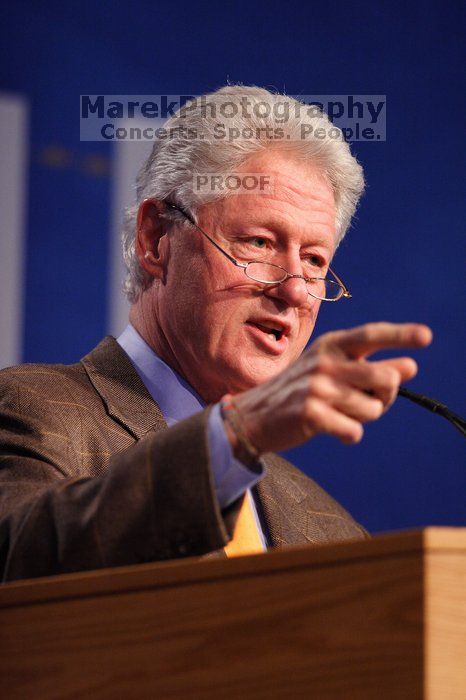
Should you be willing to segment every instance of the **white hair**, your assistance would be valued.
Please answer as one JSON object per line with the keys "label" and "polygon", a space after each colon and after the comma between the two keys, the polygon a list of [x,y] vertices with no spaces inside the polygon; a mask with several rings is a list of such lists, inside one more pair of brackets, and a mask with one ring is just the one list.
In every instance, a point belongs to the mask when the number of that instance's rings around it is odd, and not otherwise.
{"label": "white hair", "polygon": [[[197,221],[196,212],[200,206],[226,196],[223,192],[195,192],[193,186],[194,176],[215,173],[226,177],[256,152],[271,147],[288,151],[291,156],[317,164],[333,189],[336,209],[336,240],[337,246],[346,233],[364,188],[364,180],[362,168],[353,155],[340,130],[331,123],[327,115],[315,106],[311,109],[293,98],[256,87],[238,85],[224,87],[183,107],[164,124],[166,137],[155,141],[150,155],[139,171],[136,181],[136,203],[126,209],[122,239],[123,255],[128,274],[123,289],[132,303],[152,279],[139,264],[135,248],[137,214],[140,204],[147,198],[169,200],[187,212]],[[234,129],[235,138],[219,138],[219,124],[224,124],[227,129]],[[169,215],[181,222],[180,216],[175,212]]]}

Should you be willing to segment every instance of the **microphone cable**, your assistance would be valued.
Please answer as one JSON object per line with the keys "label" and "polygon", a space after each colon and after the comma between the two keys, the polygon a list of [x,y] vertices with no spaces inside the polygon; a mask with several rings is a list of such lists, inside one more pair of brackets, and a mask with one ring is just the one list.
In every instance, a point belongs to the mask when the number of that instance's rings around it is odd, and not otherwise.
{"label": "microphone cable", "polygon": [[401,396],[434,413],[443,417],[451,423],[462,435],[466,437],[466,420],[452,411],[445,405],[439,401],[428,397],[422,394],[400,387],[398,391],[398,396]]}

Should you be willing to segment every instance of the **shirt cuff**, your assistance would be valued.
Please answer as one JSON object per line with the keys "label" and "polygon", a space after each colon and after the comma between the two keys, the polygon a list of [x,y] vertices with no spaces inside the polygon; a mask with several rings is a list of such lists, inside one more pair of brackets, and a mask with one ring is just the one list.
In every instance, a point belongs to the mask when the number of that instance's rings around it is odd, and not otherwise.
{"label": "shirt cuff", "polygon": [[224,426],[220,410],[220,404],[215,404],[210,412],[208,426],[208,443],[211,460],[215,491],[221,509],[225,508],[236,500],[265,476],[265,466],[261,459],[257,464],[257,470],[253,471],[234,457]]}

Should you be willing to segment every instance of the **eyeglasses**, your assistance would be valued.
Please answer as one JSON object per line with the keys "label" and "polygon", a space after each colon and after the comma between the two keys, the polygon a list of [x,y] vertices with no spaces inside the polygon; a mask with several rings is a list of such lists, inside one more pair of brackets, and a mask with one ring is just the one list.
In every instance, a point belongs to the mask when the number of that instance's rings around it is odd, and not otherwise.
{"label": "eyeglasses", "polygon": [[247,277],[252,280],[267,285],[278,285],[289,279],[303,279],[306,284],[308,294],[316,299],[333,302],[343,298],[352,298],[351,294],[339,277],[329,267],[327,274],[332,275],[324,278],[316,277],[309,278],[303,275],[289,273],[286,269],[273,263],[259,261],[239,262],[227,252],[197,224],[191,216],[180,207],[165,200],[166,206],[181,213],[206,239],[234,265],[243,269]]}

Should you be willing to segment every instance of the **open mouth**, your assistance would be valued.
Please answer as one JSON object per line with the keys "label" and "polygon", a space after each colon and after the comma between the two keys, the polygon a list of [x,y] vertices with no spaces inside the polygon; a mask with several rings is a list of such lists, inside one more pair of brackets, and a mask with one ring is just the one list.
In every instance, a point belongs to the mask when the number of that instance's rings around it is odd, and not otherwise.
{"label": "open mouth", "polygon": [[246,322],[246,326],[250,329],[251,334],[260,350],[275,356],[281,356],[287,350],[289,343],[289,337],[291,333],[291,327],[285,324],[281,324],[278,320],[272,319],[261,319],[260,322],[251,320]]}
{"label": "open mouth", "polygon": [[275,341],[281,340],[283,333],[283,329],[267,327],[257,323],[255,323],[250,325],[256,326],[260,330],[268,335],[272,339]]}

